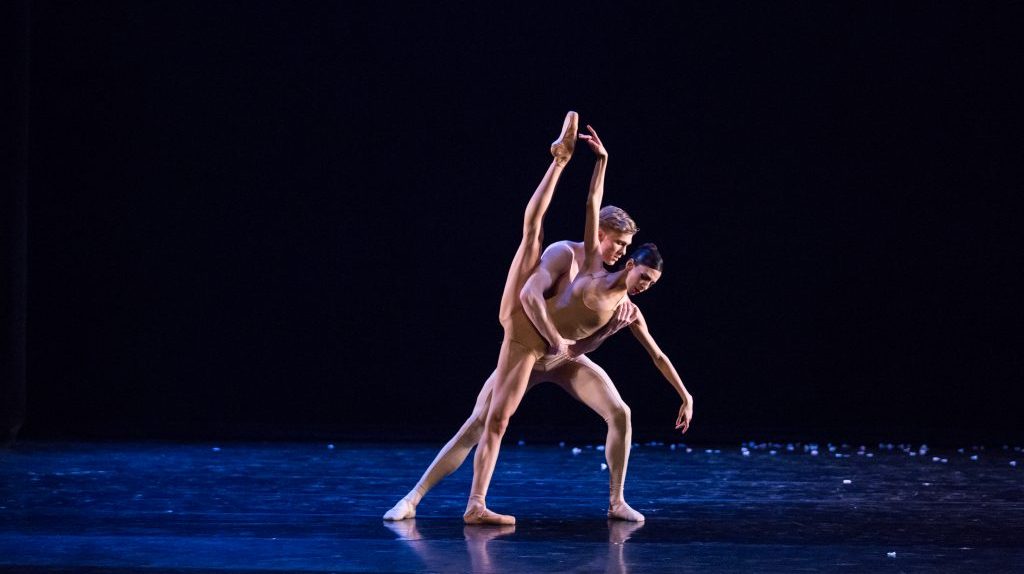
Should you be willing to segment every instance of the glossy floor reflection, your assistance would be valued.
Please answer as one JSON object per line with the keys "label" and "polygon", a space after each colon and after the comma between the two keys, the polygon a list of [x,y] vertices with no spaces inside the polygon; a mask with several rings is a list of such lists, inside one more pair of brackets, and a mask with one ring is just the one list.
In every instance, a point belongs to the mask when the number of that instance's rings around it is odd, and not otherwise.
{"label": "glossy floor reflection", "polygon": [[1014,463],[1024,460],[1019,446],[931,450],[921,445],[878,445],[746,444],[715,449],[653,444],[635,446],[627,480],[627,499],[649,518],[645,524],[606,521],[607,471],[601,468],[603,453],[593,445],[508,446],[502,453],[489,500],[495,510],[517,514],[516,527],[466,527],[460,521],[472,470],[468,463],[426,497],[415,520],[386,524],[380,517],[415,481],[439,445],[287,443],[252,444],[92,443],[26,443],[11,451],[0,451],[0,570],[15,572],[660,572],[715,571],[802,572],[1020,571],[1024,559],[1024,471]]}

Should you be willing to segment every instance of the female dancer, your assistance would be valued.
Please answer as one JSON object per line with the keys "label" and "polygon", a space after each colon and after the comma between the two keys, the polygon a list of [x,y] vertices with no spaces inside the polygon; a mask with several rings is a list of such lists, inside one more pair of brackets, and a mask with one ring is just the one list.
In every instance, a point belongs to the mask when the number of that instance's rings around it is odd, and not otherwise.
{"label": "female dancer", "polygon": [[[539,261],[542,243],[542,220],[562,171],[573,153],[578,129],[578,116],[571,111],[566,117],[561,136],[551,147],[554,159],[528,205],[524,219],[523,238],[511,266],[500,305],[499,318],[504,334],[488,412],[484,422],[484,430],[475,452],[473,485],[463,520],[469,524],[514,524],[514,517],[495,513],[486,508],[485,497],[496,462],[502,436],[526,389],[531,372],[538,361],[553,362],[567,357],[570,342],[589,336],[608,322],[627,295],[639,294],[657,282],[661,275],[662,259],[653,245],[645,245],[619,272],[609,273],[603,270],[599,247],[598,222],[608,155],[596,132],[588,125],[589,135],[580,135],[597,157],[588,197],[584,241],[584,261],[576,278],[561,296],[548,300],[543,306],[525,305],[519,294]],[[686,430],[692,417],[692,400],[671,364],[650,336],[640,313],[631,328],[683,400],[676,426]]]}
{"label": "female dancer", "polygon": [[[571,357],[557,364],[535,364],[526,391],[543,382],[551,382],[588,407],[603,419],[607,425],[605,456],[608,465],[609,481],[608,518],[641,523],[645,516],[628,506],[624,497],[624,486],[631,443],[631,417],[629,408],[622,399],[609,375],[585,354],[597,348],[607,338],[636,320],[638,309],[631,301],[626,301],[617,309],[613,319],[598,331],[570,348]],[[479,393],[471,414],[454,436],[443,446],[414,487],[382,516],[387,521],[399,521],[415,517],[417,505],[434,486],[461,466],[481,437],[495,379],[493,372]],[[566,290],[578,273],[579,264],[584,258],[584,242],[563,240],[554,243],[546,248],[537,267],[521,293],[526,305],[545,305],[545,297],[556,297]],[[605,265],[614,265],[625,253],[637,230],[636,223],[624,210],[614,206],[606,206],[601,209],[599,230],[600,250]]]}

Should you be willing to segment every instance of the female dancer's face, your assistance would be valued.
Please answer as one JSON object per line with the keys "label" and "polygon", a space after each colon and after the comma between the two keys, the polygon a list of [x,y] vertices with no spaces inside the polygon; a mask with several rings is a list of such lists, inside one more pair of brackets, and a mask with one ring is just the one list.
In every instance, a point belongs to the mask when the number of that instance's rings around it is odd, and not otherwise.
{"label": "female dancer's face", "polygon": [[631,296],[636,295],[645,291],[651,287],[660,279],[662,272],[642,264],[636,264],[634,260],[630,259],[626,265],[627,276],[626,281],[627,293]]}
{"label": "female dancer's face", "polygon": [[633,234],[612,230],[607,230],[601,229],[599,232],[599,246],[602,258],[605,264],[610,266],[615,264],[619,259],[625,255],[627,249],[632,242]]}

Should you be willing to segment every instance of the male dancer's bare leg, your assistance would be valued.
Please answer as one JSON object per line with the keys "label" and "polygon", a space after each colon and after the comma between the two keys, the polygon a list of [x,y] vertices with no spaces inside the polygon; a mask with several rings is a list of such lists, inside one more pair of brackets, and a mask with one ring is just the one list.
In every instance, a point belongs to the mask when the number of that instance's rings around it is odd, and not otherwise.
{"label": "male dancer's bare leg", "polygon": [[625,404],[607,373],[589,358],[582,355],[553,372],[552,380],[576,399],[585,404],[603,418],[608,426],[605,449],[605,454],[610,473],[608,518],[637,522],[644,521],[645,517],[626,503],[624,499],[624,485],[631,443],[631,415],[629,407]]}
{"label": "male dancer's bare leg", "polygon": [[537,266],[543,245],[543,218],[554,192],[557,182],[575,147],[578,117],[571,111],[565,119],[559,139],[552,144],[551,151],[554,158],[528,204],[524,216],[523,237],[509,270],[499,309],[499,319],[505,331],[496,372],[496,378],[489,410],[482,435],[474,456],[474,475],[471,492],[463,520],[469,524],[514,524],[516,518],[491,512],[486,506],[486,495],[509,418],[516,410],[526,390],[530,374],[537,358],[532,351],[511,340],[512,316],[522,306],[519,295],[525,283]]}
{"label": "male dancer's bare leg", "polygon": [[478,443],[483,431],[485,417],[489,410],[491,395],[496,375],[496,370],[487,380],[479,394],[472,413],[459,430],[438,453],[412,490],[383,516],[384,520],[397,521],[415,517],[416,508],[420,501],[434,486],[461,466],[471,450]]}
{"label": "male dancer's bare leg", "polygon": [[[478,396],[473,412],[458,431],[438,453],[412,490],[394,505],[384,516],[384,520],[397,521],[414,518],[418,504],[427,493],[442,480],[451,474],[463,464],[469,453],[478,443],[483,432],[485,418],[488,412],[496,372],[492,372]],[[527,387],[527,392],[539,383],[548,380],[548,373],[534,370],[531,374]]]}

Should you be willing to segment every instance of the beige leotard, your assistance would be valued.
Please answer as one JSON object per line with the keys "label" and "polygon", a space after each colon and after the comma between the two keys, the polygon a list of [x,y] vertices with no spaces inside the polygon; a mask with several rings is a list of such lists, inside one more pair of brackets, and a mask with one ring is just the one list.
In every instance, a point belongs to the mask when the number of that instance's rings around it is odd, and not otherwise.
{"label": "beige leotard", "polygon": [[[569,297],[566,305],[558,306],[559,297],[555,296],[545,301],[548,314],[553,324],[563,338],[571,340],[581,340],[591,335],[607,323],[613,315],[617,306],[607,310],[595,310],[586,305],[583,297]],[[543,358],[548,348],[548,343],[527,316],[524,310],[520,307],[512,314],[510,340],[527,349],[539,359]],[[593,277],[591,274],[583,277]]]}

